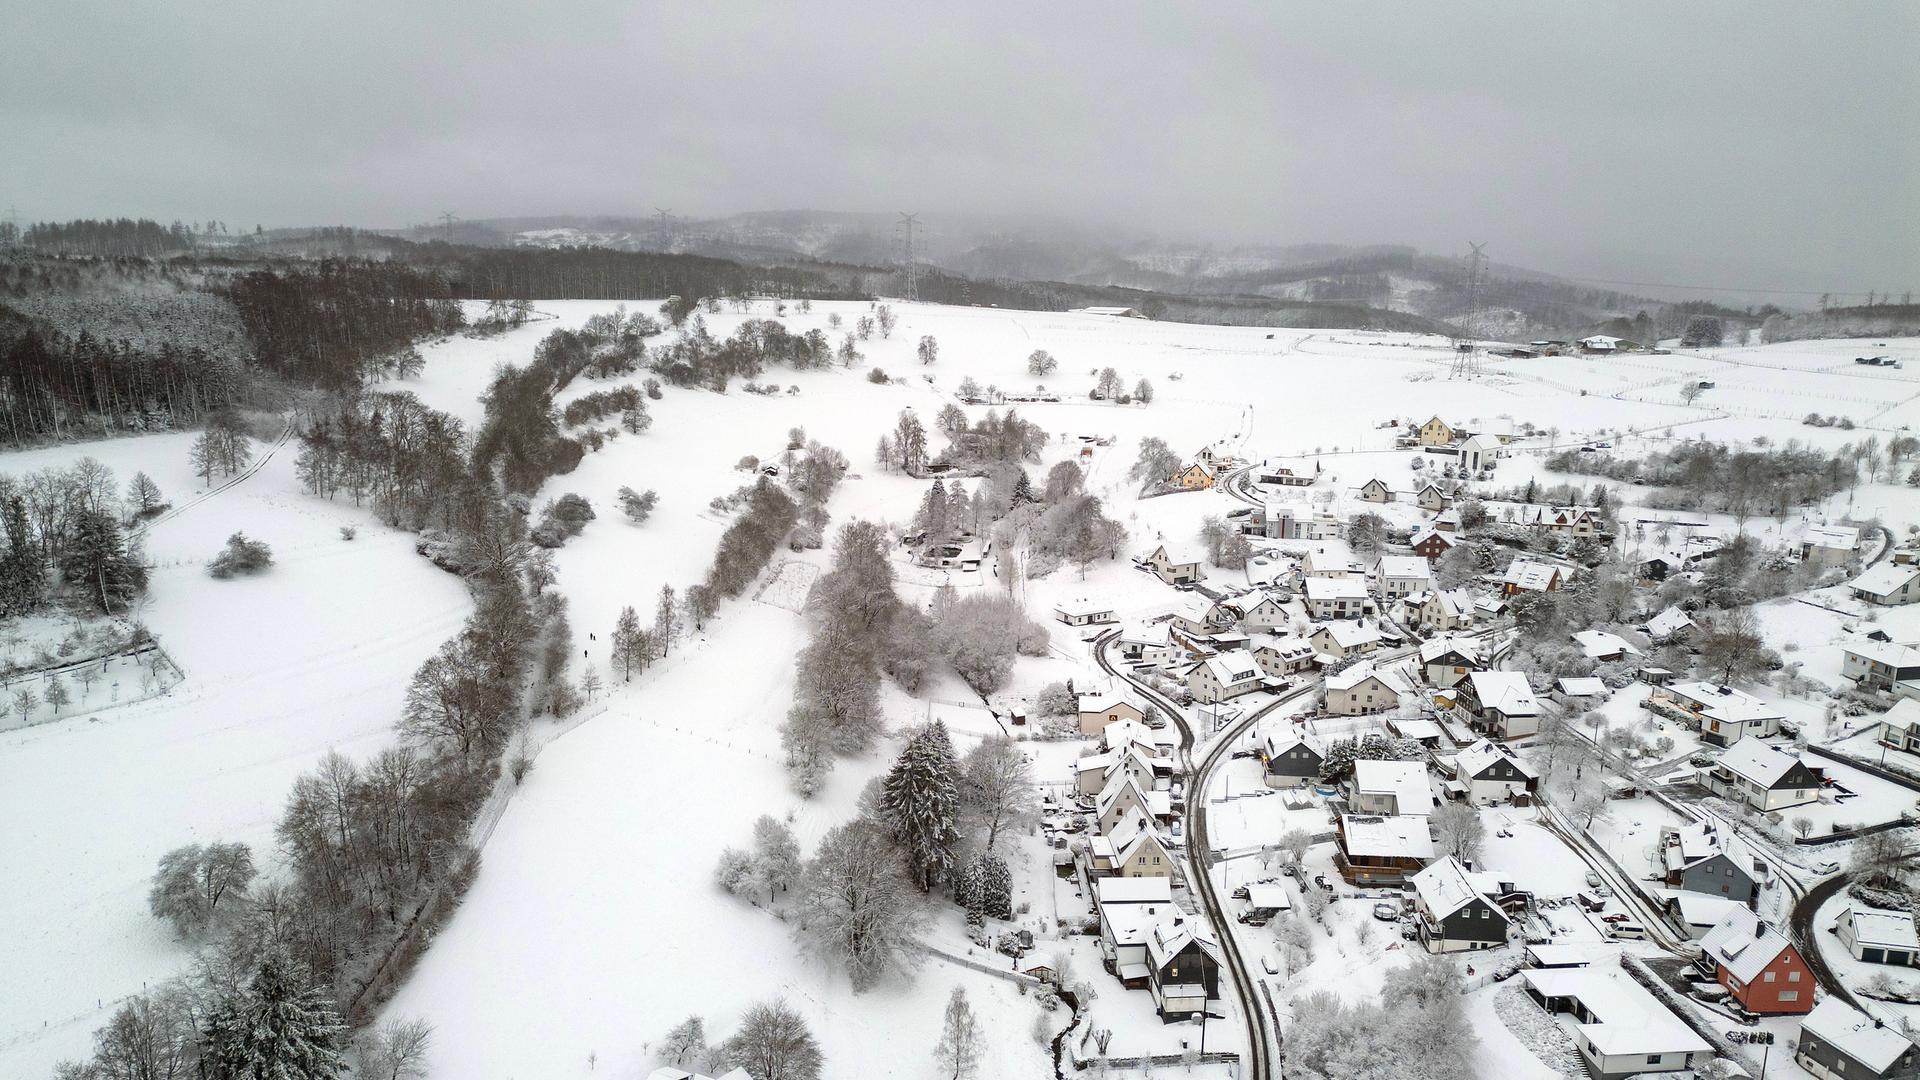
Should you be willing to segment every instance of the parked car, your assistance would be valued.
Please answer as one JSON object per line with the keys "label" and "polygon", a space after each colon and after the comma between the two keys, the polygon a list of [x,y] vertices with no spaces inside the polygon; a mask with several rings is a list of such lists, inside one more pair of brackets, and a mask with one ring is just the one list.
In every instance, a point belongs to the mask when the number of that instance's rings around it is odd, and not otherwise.
{"label": "parked car", "polygon": [[1603,884],[1602,879],[1598,872],[1590,869],[1585,875],[1585,883],[1590,887],[1597,887]]}
{"label": "parked car", "polygon": [[1616,939],[1645,940],[1647,936],[1645,927],[1635,922],[1628,921],[1609,924],[1608,934]]}

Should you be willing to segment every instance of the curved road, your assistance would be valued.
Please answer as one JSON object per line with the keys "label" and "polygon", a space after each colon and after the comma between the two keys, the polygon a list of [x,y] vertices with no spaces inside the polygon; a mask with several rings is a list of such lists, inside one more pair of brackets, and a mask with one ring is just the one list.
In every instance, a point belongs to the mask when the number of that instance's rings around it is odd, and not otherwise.
{"label": "curved road", "polygon": [[1272,1048],[1278,1043],[1277,1033],[1269,1031],[1269,1015],[1262,1009],[1255,985],[1204,861],[1206,851],[1205,784],[1223,751],[1237,737],[1266,714],[1313,688],[1310,683],[1235,722],[1195,769],[1191,752],[1197,740],[1184,708],[1130,673],[1115,668],[1106,652],[1119,633],[1117,629],[1098,636],[1092,644],[1095,660],[1106,673],[1131,683],[1145,699],[1159,707],[1180,729],[1180,760],[1186,775],[1185,844],[1191,866],[1190,881],[1220,944],[1235,995],[1248,1026],[1248,1080],[1277,1080],[1279,1075]]}

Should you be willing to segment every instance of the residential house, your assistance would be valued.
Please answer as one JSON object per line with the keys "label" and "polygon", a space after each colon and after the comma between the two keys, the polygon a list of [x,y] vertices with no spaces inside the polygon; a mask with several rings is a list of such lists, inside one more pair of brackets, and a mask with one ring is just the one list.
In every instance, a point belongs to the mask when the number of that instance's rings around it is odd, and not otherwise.
{"label": "residential house", "polygon": [[1096,813],[1100,833],[1111,834],[1123,821],[1143,816],[1157,822],[1171,821],[1172,815],[1170,791],[1146,788],[1130,775],[1121,774],[1113,777],[1096,799]]}
{"label": "residential house", "polygon": [[1887,1024],[1883,1019],[1866,1015],[1835,996],[1828,996],[1803,1018],[1794,1061],[1818,1080],[1915,1080],[1920,1077],[1920,1050],[1898,1027]]}
{"label": "residential house", "polygon": [[1575,506],[1554,506],[1536,509],[1527,520],[1527,524],[1557,533],[1562,533],[1578,537],[1595,535],[1599,530],[1600,522],[1599,515],[1591,508]]}
{"label": "residential house", "polygon": [[1259,754],[1265,770],[1266,785],[1273,788],[1303,787],[1318,781],[1324,757],[1322,752],[1303,736],[1282,730],[1268,732],[1260,745]]}
{"label": "residential house", "polygon": [[1525,804],[1538,789],[1539,775],[1532,767],[1520,760],[1504,745],[1481,738],[1458,752],[1454,759],[1454,780],[1470,803],[1477,805],[1490,805],[1502,802]]}
{"label": "residential house", "polygon": [[1752,907],[1758,899],[1761,879],[1766,876],[1765,867],[1737,836],[1722,832],[1711,820],[1682,826],[1666,826],[1661,829],[1660,848],[1665,884],[1670,888],[1725,898]]}
{"label": "residential house", "polygon": [[1414,502],[1422,509],[1433,513],[1445,509],[1452,504],[1452,496],[1433,483],[1429,482],[1420,487],[1415,493]]}
{"label": "residential house", "polygon": [[1640,563],[1640,576],[1647,581],[1658,583],[1683,572],[1687,568],[1684,559],[1680,554],[1668,552],[1656,555]]}
{"label": "residential house", "polygon": [[1204,552],[1195,546],[1186,544],[1162,544],[1151,551],[1146,557],[1146,563],[1152,572],[1164,582],[1170,584],[1193,583],[1203,578]]}
{"label": "residential house", "polygon": [[1525,675],[1519,672],[1503,671],[1477,671],[1470,673],[1460,688],[1455,708],[1457,713],[1477,731],[1506,739],[1519,738],[1535,734],[1538,730],[1541,707]]}
{"label": "residential house", "polygon": [[1447,446],[1456,441],[1456,433],[1453,427],[1436,415],[1417,428],[1416,439],[1419,446]]}
{"label": "residential house", "polygon": [[1109,723],[1124,719],[1143,721],[1145,716],[1141,709],[1123,697],[1109,694],[1091,694],[1080,697],[1078,708],[1078,725],[1081,734],[1089,736],[1100,735]]}
{"label": "residential house", "polygon": [[1577,344],[1582,351],[1591,354],[1610,354],[1620,349],[1623,343],[1623,339],[1608,335],[1594,335],[1579,340]]}
{"label": "residential house", "polygon": [[1431,864],[1412,876],[1417,929],[1423,944],[1431,954],[1492,948],[1506,944],[1511,923],[1505,912],[1477,886],[1469,873],[1457,858],[1450,855]]}
{"label": "residential house", "polygon": [[1369,480],[1358,489],[1359,498],[1363,501],[1373,503],[1392,503],[1395,499],[1395,495],[1392,489],[1382,480],[1376,477]]}
{"label": "residential house", "polygon": [[1410,545],[1415,554],[1433,562],[1453,546],[1454,542],[1448,534],[1428,524],[1416,530],[1411,537]]}
{"label": "residential house", "polygon": [[1883,717],[1880,726],[1880,742],[1891,748],[1920,754],[1920,701],[1909,697],[1900,699]]}
{"label": "residential house", "polygon": [[1070,626],[1104,625],[1117,622],[1117,615],[1112,603],[1079,598],[1057,604],[1053,609],[1057,620]]}
{"label": "residential house", "polygon": [[1444,635],[1431,638],[1419,646],[1420,668],[1422,679],[1427,685],[1437,687],[1452,687],[1465,680],[1470,673],[1483,668],[1478,643],[1472,638]]}
{"label": "residential house", "polygon": [[1722,796],[1746,804],[1761,814],[1817,801],[1824,780],[1819,772],[1806,764],[1797,756],[1784,753],[1755,739],[1747,739],[1739,742],[1725,752],[1701,777],[1709,789]]}
{"label": "residential house", "polygon": [[978,571],[984,562],[985,546],[982,540],[964,536],[932,545],[918,556],[915,561],[920,565],[940,569],[955,569],[963,571]]}
{"label": "residential house", "polygon": [[1549,1014],[1572,1016],[1573,1042],[1589,1074],[1599,1080],[1613,1080],[1638,1075],[1689,1070],[1716,1058],[1712,1045],[1618,966],[1527,968],[1518,973],[1524,988]]}
{"label": "residential house", "polygon": [[1562,572],[1558,566],[1526,559],[1515,559],[1508,567],[1502,579],[1502,593],[1508,597],[1523,592],[1543,592],[1556,591],[1562,583]]}
{"label": "residential house", "polygon": [[1342,814],[1335,823],[1335,867],[1350,884],[1379,887],[1399,887],[1435,858],[1428,818],[1353,814]]}
{"label": "residential house", "polygon": [[1386,555],[1377,559],[1373,571],[1383,597],[1389,601],[1398,599],[1429,589],[1432,583],[1430,566],[1425,559],[1417,556]]}
{"label": "residential house", "polygon": [[1674,889],[1666,895],[1664,907],[1690,941],[1700,941],[1723,921],[1730,909],[1747,906],[1738,901],[1725,897]]}
{"label": "residential house", "polygon": [[1351,549],[1344,541],[1336,539],[1323,539],[1311,543],[1300,557],[1300,572],[1305,577],[1333,577],[1362,576],[1362,566],[1355,558]]}
{"label": "residential house", "polygon": [[1255,641],[1251,654],[1265,675],[1270,679],[1281,679],[1312,667],[1315,649],[1311,641],[1295,636],[1281,637],[1264,637]]}
{"label": "residential house", "polygon": [[1281,594],[1273,590],[1262,590],[1242,600],[1240,618],[1238,624],[1241,629],[1248,632],[1277,630],[1291,623],[1291,616],[1284,607],[1285,601]]}
{"label": "residential house", "polygon": [[1171,874],[1175,858],[1156,826],[1148,818],[1142,816],[1125,819],[1109,834],[1092,838],[1089,842],[1090,876],[1165,877]]}
{"label": "residential house", "polygon": [[1120,776],[1130,777],[1144,790],[1153,790],[1161,786],[1160,780],[1171,775],[1170,760],[1155,756],[1153,748],[1135,742],[1081,757],[1075,764],[1076,790],[1081,795],[1097,796]]}
{"label": "residential house", "polygon": [[1185,1021],[1209,1011],[1210,1004],[1220,1000],[1219,990],[1221,959],[1217,943],[1198,921],[1184,918],[1162,920],[1154,925],[1147,940],[1148,986],[1163,1022]]}
{"label": "residential house", "polygon": [[1462,442],[1458,448],[1458,459],[1461,473],[1468,475],[1475,474],[1490,466],[1496,456],[1501,439],[1483,433],[1474,435]]}
{"label": "residential house", "polygon": [[1793,944],[1785,935],[1746,908],[1731,908],[1725,919],[1702,939],[1703,962],[1713,965],[1716,980],[1726,987],[1732,997],[1749,1012],[1765,1015],[1809,1013],[1814,1005],[1815,978]]}
{"label": "residential house", "polygon": [[1115,644],[1123,660],[1149,667],[1163,667],[1189,655],[1186,647],[1174,639],[1166,622],[1132,626],[1122,632]]}
{"label": "residential house", "polygon": [[1858,555],[1860,544],[1860,531],[1853,527],[1824,525],[1809,525],[1803,530],[1799,550],[1801,561],[1818,566],[1844,566]]}
{"label": "residential house", "polygon": [[1383,636],[1378,627],[1363,624],[1356,620],[1343,620],[1323,624],[1315,630],[1309,639],[1318,655],[1336,660],[1372,652],[1380,646]]}
{"label": "residential house", "polygon": [[1202,490],[1212,488],[1216,476],[1206,465],[1196,462],[1187,465],[1169,477],[1169,483],[1186,490]]}
{"label": "residential house", "polygon": [[646,1080],[751,1080],[750,1075],[744,1068],[736,1068],[713,1078],[675,1067],[663,1067],[654,1070],[648,1074]]}
{"label": "residential house", "polygon": [[1309,614],[1316,619],[1346,619],[1355,618],[1364,613],[1367,601],[1367,592],[1364,580],[1346,576],[1308,576],[1304,583],[1305,602]]}
{"label": "residential house", "polygon": [[1093,885],[1095,909],[1098,916],[1101,952],[1105,968],[1130,988],[1143,988],[1148,981],[1147,942],[1154,926],[1168,919],[1185,918],[1187,914],[1172,902],[1170,878],[1164,877],[1116,877],[1098,879]]}
{"label": "residential house", "polygon": [[1346,784],[1349,804],[1354,813],[1425,817],[1432,813],[1434,798],[1425,763],[1421,761],[1397,761],[1362,759],[1354,762],[1353,772]]}
{"label": "residential house", "polygon": [[1449,508],[1435,515],[1430,524],[1433,529],[1451,537],[1457,536],[1461,531],[1461,515],[1458,508]]}
{"label": "residential house", "polygon": [[1214,600],[1194,590],[1177,596],[1169,608],[1169,621],[1175,629],[1189,635],[1209,636],[1232,625],[1231,618]]}
{"label": "residential house", "polygon": [[1585,677],[1564,677],[1557,680],[1553,697],[1561,702],[1577,709],[1584,710],[1595,708],[1609,696],[1609,691],[1602,679],[1589,676]]}
{"label": "residential house", "polygon": [[1187,677],[1187,686],[1196,702],[1210,704],[1226,701],[1263,688],[1264,672],[1251,654],[1243,650],[1234,650],[1206,658],[1194,667]]}
{"label": "residential house", "polygon": [[1720,746],[1730,746],[1748,737],[1764,737],[1777,734],[1784,715],[1780,710],[1751,695],[1727,686],[1701,681],[1671,683],[1649,696],[1650,704],[1664,707],[1690,725],[1699,729],[1704,741]]}
{"label": "residential house", "polygon": [[1412,596],[1405,602],[1415,621],[1424,628],[1444,632],[1466,629],[1475,620],[1475,609],[1472,597],[1465,589],[1441,590],[1435,589],[1422,594],[1417,604]]}
{"label": "residential house", "polygon": [[1908,604],[1920,599],[1920,564],[1908,563],[1882,562],[1870,568],[1847,584],[1848,588],[1853,597],[1878,605],[1887,606]]}
{"label": "residential house", "polygon": [[1842,677],[1851,680],[1863,689],[1894,691],[1899,683],[1920,679],[1920,649],[1909,645],[1863,639],[1843,648]]}
{"label": "residential house", "polygon": [[1659,644],[1682,640],[1696,625],[1686,612],[1675,605],[1668,607],[1649,619],[1643,629],[1654,643]]}
{"label": "residential house", "polygon": [[1400,704],[1403,687],[1398,676],[1391,672],[1378,672],[1370,662],[1359,662],[1343,670],[1325,676],[1323,687],[1323,709],[1327,714],[1338,716],[1366,715],[1389,711]]}
{"label": "residential house", "polygon": [[1603,663],[1623,661],[1628,655],[1637,656],[1642,655],[1641,650],[1620,636],[1600,630],[1587,630],[1573,633],[1571,637],[1587,658]]}
{"label": "residential house", "polygon": [[1835,927],[1836,936],[1856,959],[1864,962],[1903,966],[1920,966],[1920,939],[1916,938],[1915,918],[1912,912],[1874,908],[1855,901],[1842,909]]}
{"label": "residential house", "polygon": [[1266,461],[1257,470],[1257,483],[1261,485],[1284,487],[1302,487],[1314,485],[1320,471],[1317,462],[1310,474],[1304,465],[1289,464],[1271,461]]}

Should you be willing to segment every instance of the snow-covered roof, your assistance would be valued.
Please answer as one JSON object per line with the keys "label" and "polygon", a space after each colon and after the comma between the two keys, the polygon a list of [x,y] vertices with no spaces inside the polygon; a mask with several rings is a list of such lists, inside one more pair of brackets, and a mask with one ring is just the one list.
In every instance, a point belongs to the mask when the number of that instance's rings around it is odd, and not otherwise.
{"label": "snow-covered roof", "polygon": [[1324,633],[1343,650],[1350,649],[1379,641],[1382,636],[1381,631],[1375,626],[1363,625],[1356,620],[1340,620],[1324,623],[1315,633],[1315,637]]}
{"label": "snow-covered roof", "polygon": [[1356,795],[1392,795],[1399,815],[1424,818],[1431,813],[1433,798],[1425,764],[1417,761],[1391,761],[1364,759],[1354,762],[1354,784]]}
{"label": "snow-covered roof", "polygon": [[1538,774],[1534,769],[1509,752],[1505,746],[1486,739],[1480,739],[1458,752],[1455,759],[1457,764],[1469,777],[1476,776],[1497,762],[1504,761],[1510,764],[1527,778],[1538,779]]}
{"label": "snow-covered roof", "polygon": [[1743,984],[1751,981],[1785,950],[1792,947],[1787,937],[1743,906],[1729,908],[1724,919],[1701,939],[1701,946],[1707,956],[1723,967]]}
{"label": "snow-covered roof", "polygon": [[1325,539],[1313,542],[1302,556],[1302,563],[1305,568],[1322,573],[1329,571],[1352,572],[1358,569],[1351,550],[1345,541],[1337,539]]}
{"label": "snow-covered roof", "polygon": [[1855,940],[1862,944],[1913,950],[1920,947],[1920,937],[1916,936],[1913,913],[1865,906],[1856,903],[1844,908],[1839,918],[1843,922],[1851,918]]}
{"label": "snow-covered roof", "polygon": [[1893,729],[1910,730],[1920,723],[1920,700],[1908,697],[1903,697],[1882,716],[1882,723]]}
{"label": "snow-covered roof", "polygon": [[1402,857],[1430,860],[1434,853],[1428,822],[1425,817],[1401,815],[1350,815],[1342,815],[1341,825],[1347,851],[1352,855],[1372,857]]}
{"label": "snow-covered roof", "polygon": [[1285,636],[1262,636],[1255,639],[1253,651],[1257,654],[1263,650],[1270,650],[1283,659],[1296,659],[1313,654],[1313,646],[1307,639],[1294,635]]}
{"label": "snow-covered roof", "polygon": [[1054,609],[1057,613],[1070,617],[1078,617],[1113,613],[1115,609],[1112,603],[1105,601],[1099,601],[1082,597],[1056,603]]}
{"label": "snow-covered roof", "polygon": [[1755,739],[1741,739],[1723,753],[1716,764],[1752,782],[1764,790],[1771,789],[1790,770],[1801,761],[1798,757],[1786,754]]}
{"label": "snow-covered roof", "polygon": [[1696,680],[1672,684],[1665,689],[1667,693],[1693,704],[1707,717],[1725,723],[1751,723],[1784,718],[1781,710],[1745,692],[1730,687],[1703,681]]}
{"label": "snow-covered roof", "polygon": [[1450,653],[1458,652],[1472,662],[1478,662],[1480,657],[1478,640],[1471,637],[1440,635],[1421,643],[1419,653],[1422,663],[1429,663]]}
{"label": "snow-covered roof", "polygon": [[1597,630],[1585,630],[1573,634],[1572,638],[1579,646],[1587,657],[1596,659],[1617,654],[1641,655],[1641,651],[1623,638],[1609,632]]}
{"label": "snow-covered roof", "polygon": [[1824,525],[1807,525],[1802,532],[1801,538],[1803,543],[1811,546],[1850,551],[1855,550],[1859,544],[1859,530],[1853,527]]}
{"label": "snow-covered roof", "polygon": [[1270,759],[1277,758],[1298,747],[1312,751],[1317,756],[1324,756],[1324,752],[1310,739],[1287,727],[1279,727],[1267,732],[1263,741],[1266,754]]}
{"label": "snow-covered roof", "polygon": [[1856,643],[1844,646],[1844,651],[1856,655],[1863,659],[1895,669],[1920,666],[1920,648],[1905,644],[1862,639]]}
{"label": "snow-covered roof", "polygon": [[1196,544],[1167,542],[1159,545],[1149,553],[1149,558],[1161,554],[1168,565],[1203,564],[1206,558],[1205,550]]}
{"label": "snow-covered roof", "polygon": [[1723,921],[1731,908],[1745,906],[1743,902],[1724,896],[1717,896],[1683,890],[1672,890],[1670,896],[1680,915],[1681,920],[1689,927],[1714,927]]}
{"label": "snow-covered roof", "polygon": [[1524,673],[1509,671],[1470,672],[1468,679],[1475,696],[1484,707],[1493,709],[1509,716],[1523,716],[1538,715],[1540,707]]}
{"label": "snow-covered roof", "polygon": [[1410,546],[1417,547],[1433,539],[1438,539],[1445,546],[1450,547],[1456,542],[1445,533],[1440,531],[1431,524],[1422,526],[1414,532],[1409,541]]}
{"label": "snow-covered roof", "polygon": [[1389,718],[1388,723],[1389,727],[1402,738],[1418,740],[1436,739],[1443,733],[1440,725],[1431,719],[1421,718]]}
{"label": "snow-covered roof", "polygon": [[[1450,855],[1433,863],[1411,877],[1411,881],[1419,898],[1433,918],[1443,920],[1465,907],[1481,895],[1458,859]],[[1505,914],[1492,904],[1502,923],[1507,921]]]}
{"label": "snow-covered roof", "polygon": [[1847,1056],[1878,1073],[1885,1073],[1914,1046],[1896,1027],[1884,1025],[1849,1005],[1836,996],[1828,995],[1801,1021],[1802,1030],[1837,1048]]}
{"label": "snow-covered roof", "polygon": [[1171,883],[1168,877],[1151,876],[1134,878],[1116,877],[1095,879],[1095,900],[1101,905],[1113,905],[1171,903]]}
{"label": "snow-covered roof", "polygon": [[1920,574],[1920,564],[1898,564],[1890,562],[1884,562],[1870,568],[1847,584],[1851,588],[1874,595],[1886,595],[1896,592]]}
{"label": "snow-covered roof", "polygon": [[1249,906],[1257,909],[1286,910],[1291,908],[1291,899],[1285,887],[1277,883],[1249,884],[1247,900]]}
{"label": "snow-covered roof", "polygon": [[1683,629],[1694,626],[1690,617],[1677,606],[1670,606],[1648,620],[1646,627],[1649,634],[1656,638],[1667,638]]}
{"label": "snow-covered roof", "polygon": [[1357,663],[1340,671],[1327,675],[1323,682],[1324,689],[1330,691],[1344,691],[1353,689],[1371,678],[1377,678],[1387,690],[1397,693],[1404,692],[1405,687],[1398,678],[1390,672],[1378,670],[1370,663]]}
{"label": "snow-covered roof", "polygon": [[1163,647],[1172,645],[1169,627],[1165,622],[1140,625],[1132,625],[1122,632],[1119,640],[1124,644],[1135,644],[1148,647]]}
{"label": "snow-covered roof", "polygon": [[1432,573],[1426,558],[1418,556],[1385,555],[1380,557],[1376,564],[1375,571],[1380,578],[1396,578],[1429,579]]}
{"label": "snow-covered roof", "polygon": [[1713,1048],[1644,987],[1627,977],[1620,968],[1612,966],[1524,969],[1519,974],[1535,992],[1546,998],[1575,998],[1595,1021],[1578,1025],[1577,1030],[1602,1056],[1706,1052]]}
{"label": "snow-covered roof", "polygon": [[1367,595],[1364,581],[1356,578],[1343,577],[1315,576],[1306,578],[1304,587],[1307,599],[1311,601],[1329,601],[1345,599],[1364,599]]}
{"label": "snow-covered roof", "polygon": [[1557,687],[1562,694],[1571,697],[1603,697],[1608,693],[1604,681],[1597,677],[1567,677],[1558,680]]}
{"label": "snow-covered roof", "polygon": [[[1495,449],[1499,444],[1498,439],[1490,434],[1476,433],[1461,444],[1460,450],[1477,449],[1484,453]],[[1504,429],[1511,433],[1512,426],[1509,421]]]}
{"label": "snow-covered roof", "polygon": [[1559,571],[1555,565],[1517,558],[1507,569],[1502,579],[1503,583],[1528,591],[1547,591]]}
{"label": "snow-covered roof", "polygon": [[1124,707],[1139,712],[1139,708],[1121,694],[1111,693],[1095,693],[1081,696],[1078,701],[1078,711],[1082,713],[1103,713]]}
{"label": "snow-covered roof", "polygon": [[1220,685],[1225,687],[1260,678],[1263,672],[1251,655],[1243,650],[1220,653],[1205,660],[1203,665]]}
{"label": "snow-covered roof", "polygon": [[1195,920],[1176,917],[1163,920],[1155,924],[1147,941],[1149,957],[1155,970],[1165,968],[1168,962],[1191,944],[1196,944],[1218,964],[1220,960],[1217,944],[1210,933]]}

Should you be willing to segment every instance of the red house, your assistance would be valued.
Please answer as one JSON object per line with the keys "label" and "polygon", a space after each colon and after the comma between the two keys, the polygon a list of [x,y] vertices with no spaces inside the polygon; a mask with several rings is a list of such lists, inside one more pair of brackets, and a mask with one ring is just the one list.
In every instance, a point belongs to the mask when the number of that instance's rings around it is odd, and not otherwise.
{"label": "red house", "polygon": [[1724,919],[1701,939],[1703,961],[1714,964],[1716,978],[1746,1010],[1758,1014],[1806,1014],[1814,1008],[1815,979],[1800,954],[1786,936],[1744,907],[1731,907]]}

